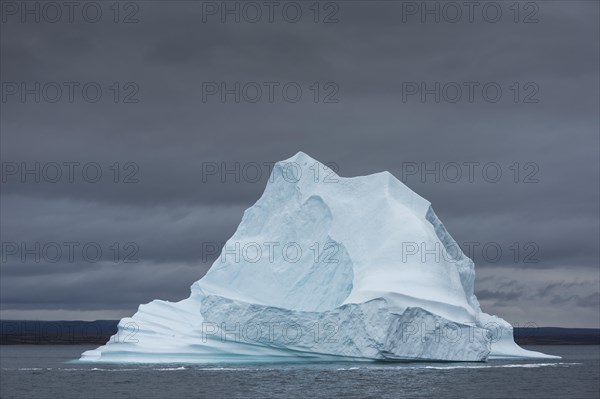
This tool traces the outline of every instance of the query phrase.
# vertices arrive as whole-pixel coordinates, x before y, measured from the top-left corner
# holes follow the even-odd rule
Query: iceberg
[[[205,276],[193,284],[189,298],[176,302],[157,300],[140,306],[134,315],[119,322],[118,331],[104,346],[83,353],[78,361],[112,363],[232,363],[354,361],[483,361],[502,358],[555,358],[549,355],[522,349],[514,342],[512,327],[506,321],[482,312],[474,291],[474,262],[463,253],[434,212],[429,202],[415,193],[388,172],[349,178],[340,177],[325,165],[301,152],[275,164],[263,195],[254,205],[245,211],[239,226]]]

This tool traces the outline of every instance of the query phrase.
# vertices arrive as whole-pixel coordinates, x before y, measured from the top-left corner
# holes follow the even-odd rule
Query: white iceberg
[[[134,316],[120,320],[118,333],[105,345],[82,354],[80,362],[154,363],[224,363],[322,361],[375,361],[482,361],[495,358],[549,358],[553,356],[525,350],[515,344],[511,325],[500,318],[483,313],[474,294],[474,264],[459,248],[435,214],[429,203],[387,172],[352,178],[340,178],[329,168],[301,152],[276,164],[262,197],[245,212],[240,225],[206,275],[192,285],[190,298],[175,303],[158,300],[140,306]]]

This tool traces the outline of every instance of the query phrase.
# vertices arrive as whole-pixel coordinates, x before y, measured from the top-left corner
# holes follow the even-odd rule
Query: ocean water
[[[92,346],[6,346],[0,346],[0,397],[4,399],[15,398],[225,398],[317,397],[334,398],[418,398],[445,397],[468,398],[598,398],[600,394],[600,346],[531,346],[526,348],[563,356],[561,360],[491,361],[484,363],[348,363],[222,366],[176,365],[87,365],[67,363]]]

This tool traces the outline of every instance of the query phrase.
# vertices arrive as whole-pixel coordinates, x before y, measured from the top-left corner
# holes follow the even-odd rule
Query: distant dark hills
[[[47,345],[58,344],[63,345],[94,344],[101,345],[107,342],[117,331],[118,320],[76,321],[36,321],[14,320],[0,320],[0,345],[17,345],[21,344],[38,345]],[[535,328],[514,328],[514,339],[518,344],[529,345],[600,345],[600,329],[578,328],[539,327]],[[123,339],[136,338],[132,335],[131,337],[122,337]]]
[[[600,329],[582,328],[568,328],[546,327],[539,327],[535,328],[514,328],[514,338],[517,343],[523,345],[600,345]]]
[[[44,345],[61,344],[59,345],[96,344],[100,345],[107,342],[109,338],[117,332],[118,320],[76,321],[36,321],[14,320],[0,320],[0,344],[5,345],[16,345],[21,344]]]

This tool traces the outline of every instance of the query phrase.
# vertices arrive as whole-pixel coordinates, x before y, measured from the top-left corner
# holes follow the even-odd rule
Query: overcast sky
[[[234,233],[244,211],[256,201],[264,189],[272,163],[302,151],[336,168],[341,176],[355,176],[388,170],[431,203],[453,237],[476,262],[476,293],[485,311],[522,325],[600,327],[599,224],[599,2],[593,1],[504,2],[481,2],[479,6],[445,6],[436,2],[346,1],[323,3],[316,9],[313,2],[276,2],[272,11],[261,2],[243,8],[239,2],[138,1],[111,8],[113,2],[81,3],[75,10],[42,8],[39,2],[3,2],[1,32],[1,150],[1,318],[6,319],[114,319],[133,314],[139,304],[155,299],[179,300],[189,296],[189,286],[206,272],[215,257],[206,255],[203,243],[222,243]],[[240,7],[238,23],[235,14],[221,14],[224,7]],[[239,167],[239,182],[234,173],[219,174]],[[96,248],[102,248],[101,258],[94,262]],[[421,13],[427,6],[434,14]]]

